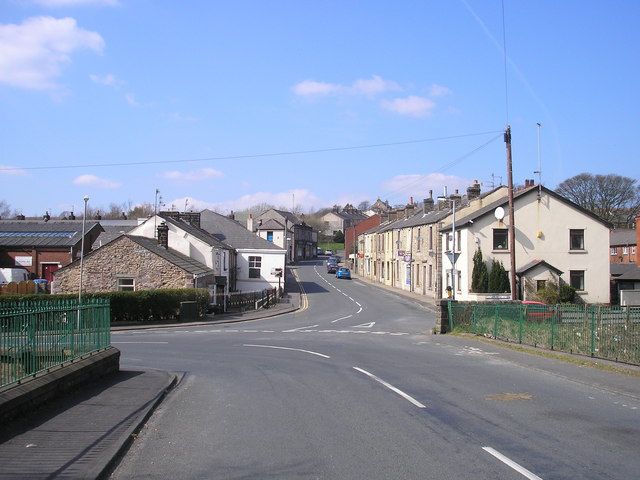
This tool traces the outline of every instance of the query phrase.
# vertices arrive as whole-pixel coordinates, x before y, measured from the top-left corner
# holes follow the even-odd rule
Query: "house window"
[[[636,247],[635,246],[631,246],[631,255],[635,255],[636,251]]]
[[[273,231],[267,231],[267,235],[266,239],[271,242],[273,242]]]
[[[433,226],[430,226],[429,229],[429,249],[432,250],[433,250]]]
[[[261,257],[259,256],[249,256],[249,278],[260,278],[261,264]]]
[[[134,278],[119,278],[118,281],[118,290],[121,291],[135,291],[135,283]]]
[[[449,252],[451,250],[450,245],[451,241],[451,237],[449,233],[447,233],[445,234],[446,240],[446,244],[445,251]]]
[[[223,260],[224,270],[227,271],[228,269],[228,253],[227,251],[223,251]]]
[[[574,288],[579,291],[584,291],[584,270],[570,270],[570,285]]]
[[[536,291],[539,292],[542,290],[544,290],[546,286],[546,280],[537,280],[536,283]]]
[[[584,250],[584,229],[570,229],[570,250]]]
[[[456,243],[455,248],[458,253],[461,249],[461,230],[457,230],[456,233]]]
[[[457,279],[456,290],[459,292],[461,292],[461,287],[462,279],[461,270],[457,270]]]
[[[421,236],[421,230],[422,229],[418,228],[417,235],[417,250],[419,253],[422,241]]]
[[[617,248],[615,247],[611,247],[610,251],[610,255],[613,256],[615,256],[617,253]]]
[[[508,250],[508,229],[493,229],[493,250]]]
[[[428,287],[431,291],[432,288],[433,276],[433,267],[430,263],[428,266]]]
[[[622,246],[622,253],[623,255],[627,255],[628,253],[628,247],[624,246],[623,248]]]

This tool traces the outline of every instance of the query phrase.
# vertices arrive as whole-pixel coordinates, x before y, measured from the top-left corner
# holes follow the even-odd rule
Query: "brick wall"
[[[107,245],[98,249],[84,258],[83,292],[116,291],[118,288],[118,278],[134,278],[136,290],[141,290],[163,288],[193,288],[193,275],[185,271],[123,236]],[[78,289],[80,270],[80,262],[76,261],[71,265],[55,273],[53,289],[55,293],[76,293]]]
[[[361,234],[370,229],[380,225],[381,221],[381,216],[376,214],[363,220],[359,223],[353,227],[350,227],[345,230],[345,256],[347,259],[350,254],[353,254],[354,244],[354,229],[355,231],[355,240],[357,243],[357,237]]]

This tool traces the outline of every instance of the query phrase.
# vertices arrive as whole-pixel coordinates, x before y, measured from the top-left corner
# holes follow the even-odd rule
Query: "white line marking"
[[[224,332],[233,333],[238,333],[238,330],[236,329],[227,329],[223,331],[226,331]]]
[[[316,324],[317,325],[306,326],[288,330],[283,331],[283,333],[286,333],[293,332],[305,329],[314,328],[320,326]]]
[[[301,349],[285,347],[273,346],[267,345],[247,344],[243,344],[243,346],[248,347],[255,347],[264,348],[279,349],[284,350],[297,351],[314,355],[319,356],[325,358],[331,358],[331,357],[320,353]]]
[[[258,333],[259,331],[260,330],[255,330],[247,329],[242,331],[245,333]]]
[[[536,475],[518,464],[494,449],[490,447],[482,447],[482,449],[507,465],[530,480],[542,480],[542,478]]]
[[[336,290],[341,293],[343,292],[339,289]]]
[[[352,317],[354,315],[347,315],[349,316],[342,317],[332,321],[331,323],[335,323],[341,320],[347,319]]]
[[[359,305],[357,306],[361,307],[361,304],[360,303],[356,301],[355,303],[357,304],[355,305]]]
[[[360,307],[358,311],[355,313],[358,314],[362,311],[362,307]]]
[[[348,298],[352,301],[354,301],[354,299],[353,298],[349,296]]]
[[[372,328],[375,324],[377,322],[368,322],[370,323],[365,323],[358,325],[354,326],[355,329],[355,327],[368,328]]]
[[[427,407],[409,395],[403,392],[397,388],[374,375],[358,367],[354,367],[352,368],[362,373],[363,373],[381,384],[404,398],[419,408],[425,408]]]
[[[162,341],[142,341],[138,342],[132,341],[124,341],[122,342],[110,342],[113,344],[167,344],[170,342]]]
[[[275,333],[275,331],[269,330],[264,330],[260,331],[260,333]]]

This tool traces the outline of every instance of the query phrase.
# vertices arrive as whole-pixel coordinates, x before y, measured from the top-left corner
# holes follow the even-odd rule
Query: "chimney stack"
[[[157,228],[157,233],[158,245],[166,249],[168,249],[168,236],[169,228],[166,224],[166,222],[161,222],[161,223]]]
[[[50,219],[51,218],[49,213],[47,210],[44,216],[43,215],[43,220],[46,222],[48,222]]]
[[[228,216],[231,220],[235,220],[235,215],[233,210],[231,210],[230,214]]]
[[[476,180],[474,180],[472,185],[467,188],[467,197],[469,201],[473,200],[480,197],[481,192],[481,188],[479,182]]]
[[[252,232],[254,231],[253,224],[253,218],[251,213],[250,213],[247,219],[247,230],[250,230],[248,231]]]
[[[74,211],[71,211],[69,216],[69,220],[76,220],[76,218],[73,212]]]
[[[433,210],[434,207],[433,192],[432,190],[429,190],[429,198],[425,199],[423,199],[423,214],[427,213]]]

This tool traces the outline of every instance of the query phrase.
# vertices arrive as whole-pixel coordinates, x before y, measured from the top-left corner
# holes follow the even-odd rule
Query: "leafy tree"
[[[342,231],[336,231],[333,236],[333,241],[336,243],[344,243],[345,239],[344,234]]]
[[[473,263],[472,280],[471,291],[478,293],[487,293],[489,286],[489,273],[485,262],[484,262],[482,253],[479,247],[473,257]]]
[[[575,289],[562,281],[560,285],[554,281],[547,281],[544,288],[536,292],[535,296],[538,300],[550,305],[562,303],[575,303],[577,298]]]
[[[494,293],[506,293],[510,292],[510,284],[509,277],[502,263],[494,259],[492,262],[492,267],[489,276],[488,284],[488,288],[489,292]]]
[[[602,175],[593,175],[589,173],[582,173],[564,181],[558,185],[556,192],[562,195],[582,207],[594,213],[603,219],[621,227],[631,227],[640,208],[640,186],[635,179],[614,174]]]

